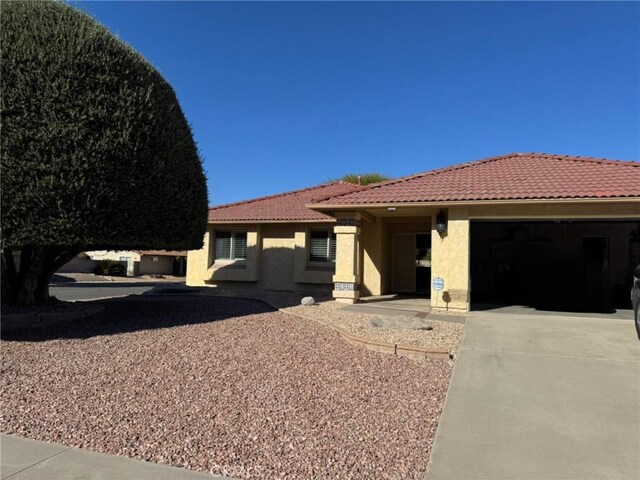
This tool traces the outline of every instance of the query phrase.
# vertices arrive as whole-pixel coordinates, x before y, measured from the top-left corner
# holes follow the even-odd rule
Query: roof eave
[[[544,204],[559,203],[563,204],[570,203],[626,203],[636,201],[640,201],[640,197],[636,196],[631,197],[584,197],[562,198],[534,199],[508,199],[486,200],[447,201],[417,202],[395,202],[352,204],[308,204],[304,206],[314,211],[351,210],[396,207],[439,207],[458,206],[481,205],[512,204]]]
[[[238,224],[280,224],[303,223],[335,223],[336,220],[333,217],[327,216],[326,219],[305,219],[303,220],[299,219],[265,220],[208,220],[208,225],[215,224],[223,224],[227,225]]]

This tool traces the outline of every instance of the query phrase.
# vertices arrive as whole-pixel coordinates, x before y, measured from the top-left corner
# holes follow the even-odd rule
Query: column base
[[[337,303],[352,304],[358,303],[358,298],[347,298],[335,297],[334,295],[334,301],[339,302]]]
[[[354,283],[340,282],[336,282],[334,285],[334,289],[332,293],[333,299],[338,302],[352,304],[357,302],[359,298],[359,285]]]

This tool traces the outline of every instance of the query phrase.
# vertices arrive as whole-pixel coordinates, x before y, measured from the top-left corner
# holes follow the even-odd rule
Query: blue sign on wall
[[[437,291],[440,291],[444,289],[444,281],[442,278],[438,277],[437,277],[433,279],[433,289]]]

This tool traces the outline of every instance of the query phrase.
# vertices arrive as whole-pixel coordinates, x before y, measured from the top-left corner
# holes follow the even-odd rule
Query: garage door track
[[[435,441],[427,478],[431,480],[456,479],[640,479],[640,346],[631,321],[559,316],[515,315],[478,312],[470,314]]]

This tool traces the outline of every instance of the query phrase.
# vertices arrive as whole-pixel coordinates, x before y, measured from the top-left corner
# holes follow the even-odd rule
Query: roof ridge
[[[500,156],[491,157],[450,166],[437,168],[419,173],[397,178],[363,186],[360,191],[365,191],[380,187],[394,184],[433,174],[442,173],[449,171],[465,168],[479,164],[511,157],[518,154],[508,154]],[[338,198],[353,192],[348,192],[335,195],[323,199],[323,201],[332,198]]]
[[[323,188],[339,184],[353,185],[357,190],[358,186],[342,180],[335,181],[290,191],[274,194],[264,196],[220,205],[216,205],[209,207],[209,211],[241,205],[243,205],[265,200],[282,197],[290,195],[294,195],[316,189]],[[333,197],[330,195],[322,198],[322,200]],[[349,194],[353,192],[345,192]]]
[[[519,154],[517,155],[526,156],[534,156],[550,158],[554,159],[581,162],[587,162],[603,164],[624,165],[629,166],[640,167],[640,162],[629,160],[616,160],[599,157],[591,157],[575,155],[568,155],[531,152]]]
[[[624,165],[631,166],[640,167],[640,162],[632,161],[612,160],[600,158],[543,153],[529,152],[514,152],[492,157],[488,157],[481,159],[434,169],[415,174],[410,175],[372,184],[362,187],[360,191],[364,191],[395,184],[431,175],[439,174],[471,167],[496,161],[504,160],[509,158],[527,156],[533,156],[551,158],[561,160],[582,161],[606,164]],[[323,201],[348,195],[354,192],[347,192],[331,196],[317,201]]]

